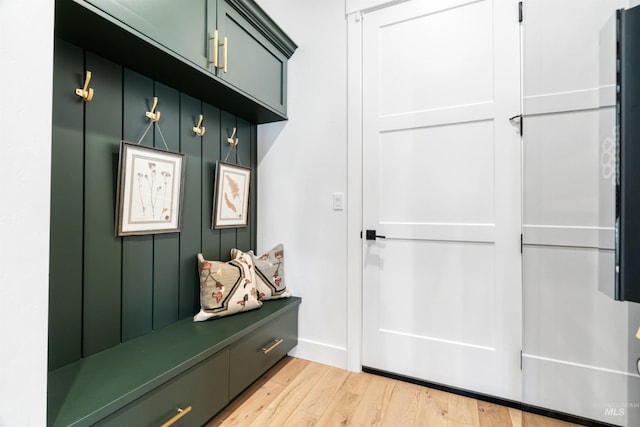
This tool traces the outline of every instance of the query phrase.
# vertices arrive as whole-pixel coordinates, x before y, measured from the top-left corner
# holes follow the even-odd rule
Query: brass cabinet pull
[[[192,406],[188,406],[188,407],[184,409],[178,408],[178,413],[171,418],[171,419],[164,423],[161,427],[168,427],[174,424],[192,410]]]
[[[227,73],[228,69],[227,53],[228,49],[228,41],[227,37],[223,37],[223,57],[224,63],[222,67],[224,73]]]
[[[223,43],[219,44],[218,30],[215,30],[213,34],[210,38],[212,41],[212,47],[213,51],[212,54],[213,59],[209,61],[209,64],[212,64],[214,68],[218,68],[222,68],[225,73],[227,73],[228,69],[227,55],[228,49],[228,41],[227,37],[223,37]],[[221,44],[223,48],[223,66],[219,67],[219,48]]]
[[[267,354],[279,345],[285,340],[283,339],[274,339],[274,340],[273,344],[266,348],[263,347],[262,350],[263,354]]]
[[[212,42],[212,55],[213,59],[209,61],[209,64],[212,64],[214,68],[218,68],[218,32],[219,31],[215,30],[212,37],[208,38],[213,41]]]

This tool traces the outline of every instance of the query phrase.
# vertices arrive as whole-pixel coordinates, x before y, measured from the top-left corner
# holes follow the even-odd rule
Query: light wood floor
[[[286,357],[236,399],[207,425],[207,427],[222,426],[368,426],[483,427],[568,427],[572,424],[481,401],[378,376],[364,373],[353,373],[332,367],[294,358]]]

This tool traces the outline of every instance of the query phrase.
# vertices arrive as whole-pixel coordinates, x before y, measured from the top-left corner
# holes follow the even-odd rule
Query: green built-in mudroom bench
[[[52,426],[86,426],[90,425],[137,426],[199,426],[207,421],[297,345],[299,298],[291,298],[265,301],[260,309],[206,322],[193,322],[190,318],[177,322],[151,333],[82,359],[49,373],[48,386],[48,423]]]

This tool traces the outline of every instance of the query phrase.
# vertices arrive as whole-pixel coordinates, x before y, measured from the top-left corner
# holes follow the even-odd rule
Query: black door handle
[[[366,240],[371,240],[375,241],[377,237],[378,238],[386,238],[386,236],[380,235],[376,235],[376,230],[366,230]]]

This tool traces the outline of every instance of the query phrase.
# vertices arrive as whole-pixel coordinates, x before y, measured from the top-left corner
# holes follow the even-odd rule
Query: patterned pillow
[[[256,284],[259,300],[265,300],[291,297],[291,293],[287,291],[284,276],[284,256],[283,245],[279,244],[268,252],[258,257],[254,255],[252,251],[245,253],[237,249],[231,249],[231,257],[235,259],[248,254],[252,257],[255,266],[256,280]]]
[[[225,316],[244,311],[248,311],[262,306],[262,302],[258,301],[253,261],[250,255],[240,256],[233,260],[226,263],[219,261],[206,261],[202,254],[198,254],[201,309],[194,317],[194,321],[203,321],[212,318]]]

